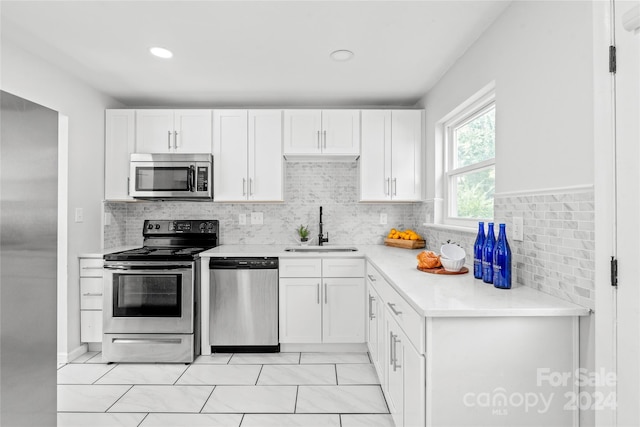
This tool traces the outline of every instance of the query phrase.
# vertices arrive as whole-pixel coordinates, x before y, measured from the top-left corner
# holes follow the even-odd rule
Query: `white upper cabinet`
[[[421,200],[422,115],[420,110],[362,110],[362,137],[360,167],[360,201],[417,201]]]
[[[213,140],[214,170],[214,201],[283,201],[282,154],[282,110],[214,110],[214,136]]]
[[[136,110],[136,153],[169,153],[173,152],[192,153],[210,153],[212,141],[212,111],[207,109],[168,110],[161,109],[157,110]]]
[[[351,155],[355,156],[359,155],[360,127],[360,110],[284,110],[284,156],[309,155]]]
[[[135,114],[134,110],[118,109],[106,110],[105,117],[105,200],[133,200],[129,193],[129,168],[130,156],[135,150]]]

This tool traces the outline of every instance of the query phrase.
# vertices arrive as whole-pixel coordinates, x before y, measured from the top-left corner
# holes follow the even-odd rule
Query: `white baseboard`
[[[83,354],[87,352],[87,344],[81,344],[80,346],[70,352],[66,353],[58,353],[57,358],[59,363],[68,363],[74,360]]]
[[[347,352],[345,353],[354,352],[368,352],[366,343],[324,344],[310,344],[288,343],[290,344],[281,343],[281,352]]]

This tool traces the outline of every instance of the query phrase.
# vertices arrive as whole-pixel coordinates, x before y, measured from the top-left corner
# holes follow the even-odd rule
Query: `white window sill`
[[[471,227],[457,226],[444,224],[422,223],[423,226],[435,229],[444,230],[456,231],[461,232],[470,233],[474,234],[477,233],[477,229]]]

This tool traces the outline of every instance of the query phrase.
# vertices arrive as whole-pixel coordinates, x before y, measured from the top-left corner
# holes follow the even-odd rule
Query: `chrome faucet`
[[[322,244],[329,241],[328,232],[326,233],[327,237],[325,238],[323,233],[322,212],[322,206],[320,206],[319,215],[319,226],[318,245],[320,246],[324,245]]]

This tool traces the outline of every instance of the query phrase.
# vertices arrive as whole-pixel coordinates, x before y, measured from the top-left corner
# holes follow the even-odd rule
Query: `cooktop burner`
[[[142,247],[124,251],[111,253],[104,256],[105,261],[171,261],[192,260],[201,252],[217,246],[218,229],[219,225],[218,220],[145,220],[143,230],[144,241]]]

